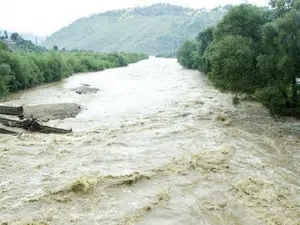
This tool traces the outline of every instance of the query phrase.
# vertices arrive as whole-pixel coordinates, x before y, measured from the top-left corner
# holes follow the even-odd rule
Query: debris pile
[[[25,130],[33,132],[50,133],[68,133],[72,132],[72,129],[69,130],[53,127],[41,125],[43,124],[36,118],[34,118],[31,114],[30,118],[25,118],[24,116],[24,112],[23,107],[5,106],[1,105],[0,108],[0,114],[12,116],[16,116],[20,119],[18,120],[1,117],[0,118],[0,124],[1,124],[6,127],[0,127],[0,133],[11,134],[15,134],[19,133],[14,131],[9,128],[21,128]]]

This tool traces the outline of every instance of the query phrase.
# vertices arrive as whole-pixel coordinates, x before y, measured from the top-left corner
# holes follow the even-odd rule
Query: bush
[[[10,92],[12,92],[33,87],[45,83],[57,81],[69,76],[73,73],[77,73],[91,71],[100,71],[106,68],[111,68],[124,66],[147,58],[147,55],[134,53],[116,53],[108,54],[88,52],[61,52],[55,51],[35,53],[25,53],[9,52],[3,43],[1,41],[0,50],[0,97],[4,97]]]
[[[11,70],[10,66],[6,64],[2,63],[1,65],[0,63],[0,97],[6,96],[9,90],[8,91],[8,87],[7,84],[8,80]]]
[[[273,86],[267,86],[267,87],[260,89],[256,91],[255,96],[261,103],[269,109],[272,115],[278,114],[283,115],[287,115],[288,113],[287,109],[286,108],[287,100],[283,93],[277,88]]]

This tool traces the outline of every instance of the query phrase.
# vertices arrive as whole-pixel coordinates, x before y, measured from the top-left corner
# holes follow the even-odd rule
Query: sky
[[[105,12],[109,10],[149,5],[157,3],[168,3],[195,8],[212,8],[219,5],[230,4],[237,4],[242,2],[244,0],[12,0],[5,0],[1,3],[0,24],[0,28],[10,31],[33,33],[40,36],[46,36],[50,35],[61,28],[68,25],[79,18],[88,16],[97,13]],[[266,5],[269,0],[248,0],[249,3],[259,5]]]

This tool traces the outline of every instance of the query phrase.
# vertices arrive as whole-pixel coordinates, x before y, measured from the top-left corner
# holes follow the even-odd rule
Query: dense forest
[[[216,24],[228,10],[232,6],[218,7],[209,11],[202,9],[196,10],[168,4],[157,4],[152,6],[118,10],[93,15],[87,18],[82,18],[76,21],[69,26],[61,29],[47,38],[44,44],[47,48],[51,48],[54,44],[61,48],[66,48],[67,50],[78,49],[92,50],[102,52],[122,51],[129,52],[144,52],[148,54],[155,55],[163,54],[166,55],[174,54],[183,42],[187,39],[193,39],[199,31]]]
[[[0,98],[5,97],[8,93],[33,87],[42,84],[60,80],[74,73],[94,71],[99,71],[108,68],[112,68],[126,66],[130,63],[136,62],[140,60],[148,58],[148,56],[144,54],[130,53],[111,53],[107,54],[90,52],[78,51],[69,52],[63,51],[59,51],[55,46],[53,51],[41,52],[25,52],[11,51],[3,41],[0,41]]]
[[[275,114],[300,117],[300,99],[297,80],[300,76],[300,0],[272,0],[269,8],[261,8],[251,5],[245,4],[233,7],[216,26],[207,29],[199,33],[195,41],[186,41],[179,50],[177,56],[179,62],[187,68],[196,69],[207,74],[209,78],[216,87],[223,91],[230,92],[236,96],[241,93],[247,93],[252,95],[269,109],[272,114]],[[237,97],[233,97],[234,102],[237,103]]]

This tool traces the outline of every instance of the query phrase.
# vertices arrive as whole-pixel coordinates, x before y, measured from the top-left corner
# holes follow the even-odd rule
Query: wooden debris
[[[22,106],[16,107],[10,106],[6,106],[0,105],[0,114],[11,115],[13,115],[18,116],[23,114],[24,110]]]
[[[12,127],[21,128],[28,131],[44,133],[56,133],[61,134],[73,132],[71,128],[70,130],[41,125],[41,122],[32,116],[30,117],[32,118],[24,118],[23,109],[23,107],[22,107],[0,106],[0,114],[12,115],[20,117],[19,118],[19,120],[10,119],[6,118],[0,117],[0,124],[2,124],[7,127]],[[1,128],[0,126],[0,133],[5,134],[18,134],[17,132],[9,130],[10,129]]]
[[[47,126],[42,125],[39,121],[33,118],[23,120],[23,121],[14,120],[3,118],[0,117],[0,124],[1,122],[4,126],[11,127],[23,128],[23,129],[34,132],[47,133],[47,134],[52,133],[56,133],[61,134],[73,132],[71,128],[70,130],[58,128]]]

